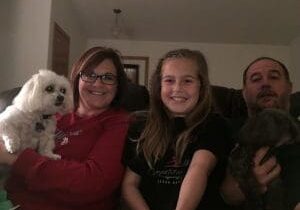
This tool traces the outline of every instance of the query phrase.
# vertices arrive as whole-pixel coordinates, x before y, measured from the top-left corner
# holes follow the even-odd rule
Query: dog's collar
[[[45,126],[40,122],[37,122],[35,125],[35,131],[39,133],[40,133],[45,130]]]
[[[52,115],[51,114],[45,115],[47,114],[43,115],[42,114],[42,119],[49,119]]]

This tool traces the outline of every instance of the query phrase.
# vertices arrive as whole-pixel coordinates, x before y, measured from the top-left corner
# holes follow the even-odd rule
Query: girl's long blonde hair
[[[153,168],[157,161],[164,156],[173,141],[171,138],[171,132],[168,128],[171,119],[167,112],[164,104],[161,99],[161,77],[163,64],[169,59],[179,59],[183,58],[192,60],[198,65],[198,74],[201,84],[199,87],[199,100],[193,110],[185,118],[185,122],[187,127],[179,136],[175,146],[175,154],[177,163],[181,162],[185,151],[191,139],[192,132],[207,116],[211,109],[211,93],[208,75],[207,63],[202,53],[196,50],[182,49],[178,49],[169,52],[159,60],[157,67],[151,79],[150,85],[150,107],[149,114],[146,121],[146,125],[139,139],[137,147],[137,151],[143,154],[150,168]]]

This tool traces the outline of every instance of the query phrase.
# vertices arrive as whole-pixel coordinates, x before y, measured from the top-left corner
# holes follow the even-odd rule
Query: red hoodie
[[[6,188],[8,192],[9,199],[16,205],[20,205],[22,210],[102,210],[108,210],[115,209],[119,201],[119,190],[124,170],[121,160],[125,139],[129,123],[128,114],[124,111],[114,109],[110,109],[95,117],[84,119],[77,116],[73,113],[65,116],[58,120],[58,126],[56,137],[56,148],[54,152],[62,156],[62,160],[52,160],[42,156],[33,150],[27,149],[21,153],[12,168],[11,175],[7,182]]]

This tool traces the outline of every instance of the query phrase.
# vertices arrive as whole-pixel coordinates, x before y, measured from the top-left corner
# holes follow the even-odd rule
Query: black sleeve
[[[141,155],[137,153],[137,144],[140,136],[145,126],[146,118],[146,112],[135,112],[137,113],[133,113],[133,119],[128,131],[126,144],[123,156],[123,164],[128,167],[133,171],[138,174],[141,175],[146,172],[148,166],[145,160]]]
[[[201,149],[203,149],[211,151],[218,159],[222,159],[227,158],[230,151],[232,139],[231,129],[227,120],[220,115],[218,114],[210,114],[197,130],[194,140],[194,147],[195,151]]]
[[[294,209],[294,208],[300,201],[300,147],[300,143],[293,145],[288,145],[285,147],[283,147],[279,154],[278,159],[282,168],[281,176],[285,187],[286,193],[287,203],[289,208],[287,209]]]

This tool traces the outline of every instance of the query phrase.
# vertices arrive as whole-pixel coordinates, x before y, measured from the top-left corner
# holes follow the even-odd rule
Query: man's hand
[[[253,161],[254,161],[253,173],[261,187],[260,189],[261,193],[265,193],[267,191],[267,187],[269,183],[280,175],[281,169],[280,165],[277,162],[275,157],[273,156],[266,161],[264,163],[260,164],[263,159],[267,153],[269,149],[268,147],[266,147],[259,149],[256,153]]]

